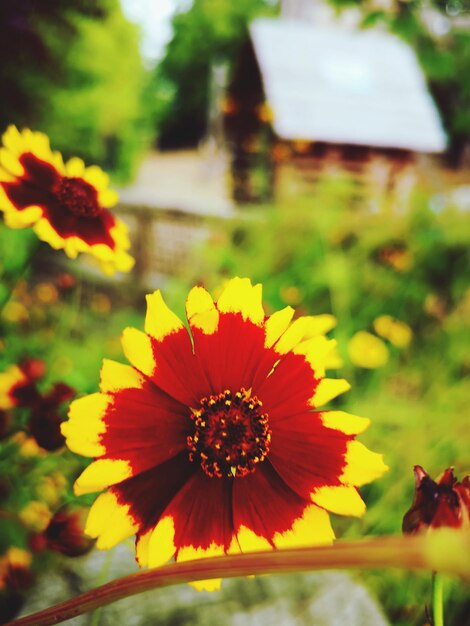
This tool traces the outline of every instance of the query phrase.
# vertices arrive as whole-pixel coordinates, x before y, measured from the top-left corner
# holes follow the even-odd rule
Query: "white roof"
[[[436,107],[427,89],[424,76],[412,49],[393,35],[377,30],[353,31],[322,27],[291,20],[262,18],[253,22],[250,29],[256,55],[260,68],[267,100],[272,110],[274,131],[282,139],[298,139],[404,149],[422,152],[442,152],[446,146],[446,139]]]

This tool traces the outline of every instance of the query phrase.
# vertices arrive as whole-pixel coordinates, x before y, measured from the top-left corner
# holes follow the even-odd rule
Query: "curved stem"
[[[433,626],[444,626],[443,609],[443,578],[441,574],[437,572],[433,572],[432,581],[432,606],[433,622]]]
[[[234,555],[170,564],[150,570],[143,571],[115,580],[48,609],[8,623],[6,626],[50,626],[126,597],[132,596],[152,589],[199,580],[326,569],[394,567],[417,570],[438,570],[470,577],[470,564],[466,558],[470,543],[470,533],[445,529],[428,535],[389,537],[350,542],[340,542],[330,547],[306,548]]]

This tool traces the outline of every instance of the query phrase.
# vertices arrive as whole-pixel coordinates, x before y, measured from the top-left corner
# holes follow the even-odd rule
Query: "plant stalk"
[[[342,541],[333,546],[282,550],[224,556],[170,564],[136,573],[110,582],[50,608],[8,623],[6,626],[50,626],[111,603],[152,589],[200,580],[327,569],[374,568],[396,567],[411,570],[438,570],[470,579],[470,563],[467,557],[470,547],[470,532],[462,530],[440,529],[428,534],[409,536],[384,537],[350,542]]]

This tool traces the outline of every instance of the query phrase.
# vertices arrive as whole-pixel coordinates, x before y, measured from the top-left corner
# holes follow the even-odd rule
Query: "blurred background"
[[[186,293],[196,281],[217,294],[226,279],[236,274],[263,283],[267,313],[290,304],[302,314],[332,312],[339,321],[334,333],[343,364],[336,374],[352,382],[352,390],[335,405],[374,421],[362,439],[371,449],[383,452],[391,471],[378,482],[361,490],[369,508],[363,520],[333,519],[338,538],[351,538],[401,532],[401,521],[414,496],[413,466],[420,463],[434,478],[450,465],[460,477],[469,472],[468,398],[470,289],[469,284],[470,196],[470,6],[466,0],[76,0],[3,0],[0,6],[0,129],[11,123],[47,133],[55,150],[101,165],[110,174],[121,198],[115,212],[129,225],[136,264],[132,274],[106,279],[88,261],[73,261],[43,245],[30,272],[25,272],[1,313],[0,372],[31,357],[45,363],[38,378],[44,390],[62,382],[79,394],[96,391],[102,358],[123,359],[118,338],[125,325],[143,326],[144,294],[160,286],[169,305],[182,315]],[[430,598],[429,576],[406,572],[373,571],[227,581],[220,594],[199,594],[188,587],[152,592],[69,622],[81,626],[134,625],[238,624],[420,626],[429,623],[424,606]],[[21,609],[27,613],[135,569],[131,541],[106,555],[94,551],[74,559],[37,549],[30,536],[63,505],[88,505],[93,498],[74,499],[70,485],[86,463],[62,448],[47,452],[30,430],[11,438],[8,419],[0,410],[0,503],[0,553],[15,545],[24,551],[22,566],[27,573],[13,582],[0,574],[0,610],[3,619]],[[1,270],[3,277],[19,276],[34,236],[28,231],[13,231],[0,224]],[[470,625],[470,600],[459,582],[446,583],[446,625]],[[67,408],[54,390],[54,409],[62,420]]]

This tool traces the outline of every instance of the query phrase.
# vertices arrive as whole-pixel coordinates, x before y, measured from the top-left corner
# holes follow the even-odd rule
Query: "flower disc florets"
[[[99,204],[96,189],[81,178],[73,177],[64,177],[59,179],[53,189],[54,194],[61,204],[72,214],[79,217],[94,217],[100,213],[102,209]]]
[[[192,412],[191,418],[195,426],[194,434],[188,436],[187,442],[191,461],[200,461],[202,469],[210,477],[238,477],[247,475],[256,469],[256,465],[264,460],[269,450],[271,435],[267,414],[262,412],[262,402],[255,396],[251,396],[250,392],[243,388],[234,394],[229,390],[201,399],[200,408]]]

